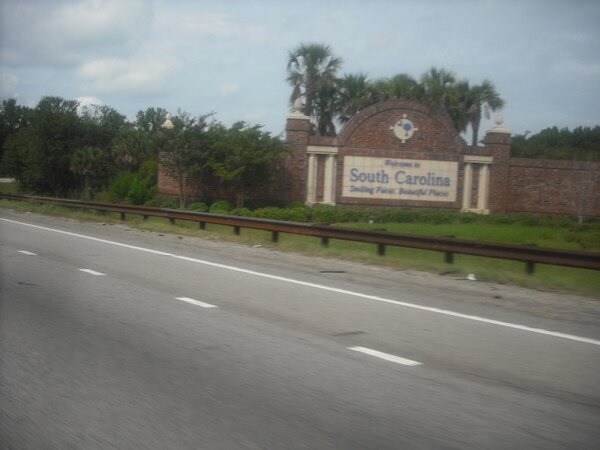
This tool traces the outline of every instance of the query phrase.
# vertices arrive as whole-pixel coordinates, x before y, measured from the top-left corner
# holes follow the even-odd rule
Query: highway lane
[[[358,272],[344,279],[295,265],[291,256],[286,264],[252,256],[251,250],[188,239],[159,239],[154,235],[95,225],[72,223],[3,211],[2,216],[14,222],[0,221],[2,274],[1,309],[1,435],[10,448],[149,448],[502,448],[509,446],[555,448],[592,448],[599,438],[598,329],[592,313],[579,320],[556,320],[542,315],[526,314],[481,303],[462,305],[446,290],[420,299],[418,291],[389,279],[367,284]],[[393,301],[469,314],[471,308],[479,317],[566,334],[566,338],[401,305]],[[360,346],[420,363],[410,367],[353,350]],[[189,298],[217,307],[208,309],[176,298]]]

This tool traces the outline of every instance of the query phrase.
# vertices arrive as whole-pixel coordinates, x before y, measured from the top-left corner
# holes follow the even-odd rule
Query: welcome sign
[[[410,200],[448,202],[454,202],[456,197],[458,178],[458,163],[453,161],[438,161],[346,156],[344,160],[343,181],[343,196],[348,197],[382,199]]]

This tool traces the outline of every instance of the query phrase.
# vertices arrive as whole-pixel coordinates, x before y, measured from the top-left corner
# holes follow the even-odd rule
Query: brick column
[[[304,202],[306,198],[306,191],[307,187],[306,183],[307,171],[307,150],[310,127],[309,117],[300,113],[294,112],[288,116],[286,124],[286,146],[290,152],[288,168],[288,201],[293,202]]]
[[[511,134],[509,130],[502,127],[502,118],[500,116],[496,118],[496,126],[487,132],[484,140],[485,148],[491,150],[493,161],[490,172],[489,195],[489,210],[492,212],[506,212],[508,209],[508,203],[510,172],[510,162]]]

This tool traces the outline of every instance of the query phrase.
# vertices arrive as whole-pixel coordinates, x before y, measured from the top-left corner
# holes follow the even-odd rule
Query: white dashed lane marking
[[[81,268],[77,270],[93,275],[98,276],[105,276],[106,274],[89,269],[81,269]]]
[[[404,365],[413,366],[421,365],[422,363],[412,360],[389,354],[385,353],[375,350],[363,347],[349,347],[350,350],[356,351],[388,361]]]
[[[198,306],[205,308],[217,308],[217,306],[199,301],[190,298],[184,297],[179,297],[175,299],[182,301]]]
[[[19,253],[29,256],[37,256],[37,254],[35,253],[24,250],[18,250]]]

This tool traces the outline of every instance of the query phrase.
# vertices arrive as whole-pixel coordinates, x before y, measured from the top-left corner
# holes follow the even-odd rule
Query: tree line
[[[482,117],[489,118],[491,112],[501,109],[505,103],[490,80],[485,80],[479,84],[473,84],[450,71],[434,67],[422,75],[418,80],[407,74],[401,73],[389,78],[371,80],[363,73],[338,75],[343,63],[343,59],[335,55],[329,46],[317,43],[302,44],[288,53],[287,80],[292,87],[291,104],[301,100],[303,113],[310,117],[314,135],[336,136],[336,122],[342,125],[354,115],[363,109],[378,102],[390,99],[413,100],[426,104],[434,110],[443,111],[449,115],[457,132],[462,133],[470,126],[472,131],[472,146],[478,145],[479,129]]]
[[[511,152],[512,156],[527,158],[540,158],[585,161],[600,161],[600,126],[590,127],[580,127],[570,130],[566,128],[550,127],[532,135],[528,132],[523,134],[514,136],[512,140]]]
[[[194,117],[189,113],[180,111],[172,119],[165,109],[151,107],[137,113],[135,120],[131,122],[113,108],[104,105],[81,107],[77,101],[54,97],[43,97],[34,108],[18,105],[15,99],[4,100],[0,108],[0,146],[1,174],[15,178],[24,192],[48,195],[96,198],[140,204],[149,200],[154,194],[159,161],[165,173],[177,180],[180,196],[180,206],[186,206],[186,187],[193,182],[203,181],[223,192],[234,192],[238,205],[242,206],[248,190],[269,183],[273,174],[269,166],[285,154],[284,142],[261,129],[260,125],[253,126],[239,121],[228,128],[212,118],[212,113]]]

